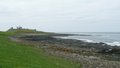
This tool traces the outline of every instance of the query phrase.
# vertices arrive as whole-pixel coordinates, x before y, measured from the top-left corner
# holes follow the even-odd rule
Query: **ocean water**
[[[102,42],[112,46],[120,46],[120,32],[75,32],[73,33],[66,33],[69,34],[76,34],[78,35],[70,36],[62,37],[60,38],[67,39],[74,39],[81,40],[86,42],[97,43]]]

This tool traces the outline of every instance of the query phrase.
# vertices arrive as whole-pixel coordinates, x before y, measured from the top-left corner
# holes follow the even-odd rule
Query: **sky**
[[[0,31],[4,31],[10,28],[11,27],[21,26],[25,28],[37,29],[38,30],[52,32],[120,32],[120,0],[0,0]]]

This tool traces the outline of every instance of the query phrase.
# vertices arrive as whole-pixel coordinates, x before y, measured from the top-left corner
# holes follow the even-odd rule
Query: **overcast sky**
[[[59,32],[120,32],[120,0],[0,0],[0,30],[6,30],[11,27],[21,26],[27,28],[34,28],[38,30],[46,31]]]

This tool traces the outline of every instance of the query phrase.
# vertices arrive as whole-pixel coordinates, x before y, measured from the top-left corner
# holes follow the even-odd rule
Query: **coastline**
[[[76,61],[83,65],[83,68],[86,68],[86,66],[91,66],[88,68],[93,68],[98,66],[102,66],[99,68],[108,68],[107,66],[111,66],[109,68],[114,68],[112,67],[116,66],[116,68],[119,68],[120,62],[120,57],[119,59],[120,55],[119,56],[120,52],[120,47],[118,46],[111,46],[101,42],[102,43],[95,43],[85,42],[81,40],[69,39],[54,38],[53,36],[69,36],[69,34],[53,34],[49,35],[27,35],[19,37],[11,37],[15,39],[13,40],[14,42],[16,38],[17,40],[17,42],[21,42],[23,43],[30,44],[30,45],[38,48],[42,48],[45,52],[51,55],[53,55],[66,58],[66,59],[70,59],[74,61]],[[92,62],[92,66],[91,64]],[[113,65],[114,64],[116,65]]]
[[[103,33],[99,32],[87,32],[83,33],[79,32],[81,33],[69,33],[72,35],[64,36],[56,36],[55,38],[67,39],[71,39],[80,40],[84,42],[93,43],[104,43],[108,45],[115,46],[120,46],[120,40],[119,42],[120,39],[118,39],[119,35],[120,34],[111,32],[111,34],[105,33],[107,32],[101,32]]]

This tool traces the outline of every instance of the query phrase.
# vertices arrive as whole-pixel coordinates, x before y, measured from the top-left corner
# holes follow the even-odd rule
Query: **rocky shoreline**
[[[71,34],[52,34],[50,35],[26,35],[19,37],[11,37],[11,39],[15,41],[16,40],[18,41],[16,42],[21,42],[29,44],[33,44],[31,45],[38,48],[41,48],[46,52],[49,54],[57,56],[63,57],[67,59],[71,59],[71,60],[79,62],[81,65],[82,63],[83,68],[119,68],[120,66],[120,47],[118,46],[111,46],[104,43],[90,43],[79,40],[67,39],[54,38],[53,36],[68,36]]]

